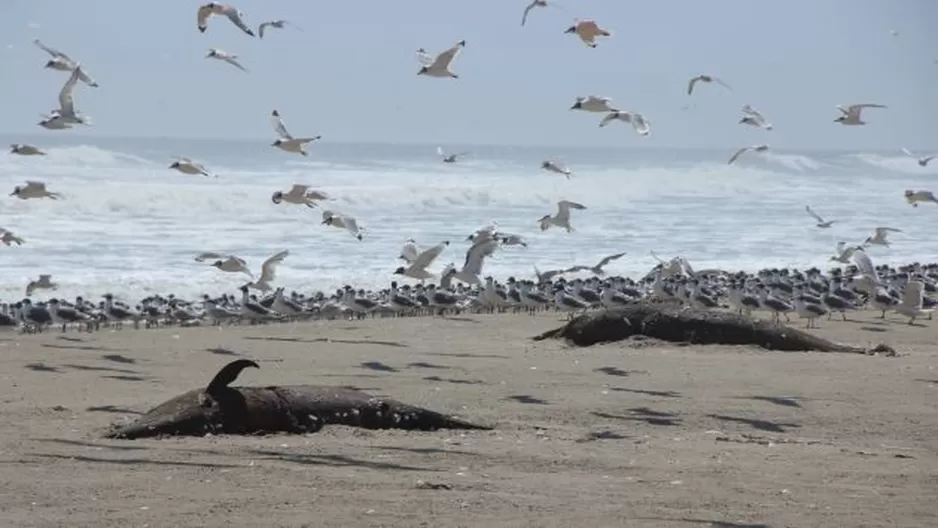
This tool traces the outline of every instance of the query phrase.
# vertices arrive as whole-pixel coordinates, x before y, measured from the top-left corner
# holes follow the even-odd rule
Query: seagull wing
[[[294,184],[290,190],[287,194],[293,195],[294,194],[301,196],[305,196],[310,185],[300,184]]]
[[[647,136],[650,132],[650,123],[645,119],[643,115],[636,113],[631,114],[631,122],[633,127],[638,134],[643,136]]]
[[[411,263],[411,267],[417,269],[426,269],[444,250],[447,247],[448,243],[444,242],[425,250],[419,254],[415,260]]]
[[[356,236],[360,234],[361,230],[358,225],[357,220],[353,217],[347,216],[343,216],[342,219],[344,223],[347,230],[352,234]]]
[[[48,53],[54,58],[60,58],[64,59],[69,62],[73,62],[71,58],[65,54],[53,48],[48,47],[43,44],[39,39],[34,39],[33,43]]]
[[[442,147],[438,146],[437,149],[438,156],[445,157],[445,153]]]
[[[730,159],[729,158],[728,164],[732,164],[744,153],[751,149],[751,147],[743,147],[734,153]]]
[[[848,110],[852,112],[857,112],[861,109],[866,108],[888,108],[884,105],[878,104],[867,103],[865,104],[856,104],[849,106]]]
[[[903,153],[911,157],[916,157],[913,153],[908,150],[908,149],[904,147],[900,149]]]
[[[462,271],[468,273],[477,275],[481,273],[484,258],[491,255],[498,247],[497,241],[491,240],[475,243],[467,252]]]
[[[857,266],[857,267],[861,274],[873,280],[874,284],[879,284],[879,278],[876,270],[870,258],[865,251],[857,250],[853,252],[852,257]]]
[[[836,252],[838,255],[842,255],[844,253],[844,249],[846,245],[846,241],[839,241],[836,246]]]
[[[229,256],[214,252],[203,252],[195,257],[195,261],[199,262],[203,262],[206,260],[214,260],[225,259]]]
[[[721,85],[731,91],[734,89],[725,82],[719,78],[715,77],[712,77],[713,81]]]
[[[521,22],[521,26],[524,26],[529,13],[536,5],[537,1],[532,1],[532,3],[530,4],[525,8]]]
[[[427,53],[425,49],[419,48],[416,53],[416,57],[418,61],[422,66],[429,67],[433,64],[434,58]]]
[[[899,229],[888,227],[878,227],[874,229],[877,236],[884,236],[889,232],[903,232]]]
[[[419,249],[414,240],[408,240],[403,246],[399,257],[409,264],[412,264],[416,260],[419,255]]]
[[[607,125],[613,121],[620,118],[620,112],[616,111],[607,114],[600,122],[598,127],[603,127]]]
[[[571,201],[563,200],[558,203],[558,207],[560,212],[566,210],[568,215],[570,209],[584,210],[587,208],[581,204]]]
[[[254,36],[253,30],[244,23],[243,18],[244,14],[240,11],[230,6],[225,12],[225,14],[230,21],[239,28],[250,36]]]
[[[431,66],[432,69],[441,68],[446,69],[465,45],[465,41],[463,40],[447,50],[441,53],[436,57]]]
[[[200,29],[206,27],[208,19],[212,16],[213,12],[213,6],[210,4],[205,4],[207,5],[200,6],[197,12],[197,24]]]
[[[586,271],[591,269],[590,267],[581,265],[576,265],[571,267],[564,270],[563,269],[563,273],[575,273],[581,271]]]
[[[272,25],[272,23],[270,22],[264,22],[259,25],[258,30],[258,37],[263,38],[265,30],[267,27]]]
[[[262,270],[260,279],[256,282],[269,283],[274,280],[276,272],[276,268],[289,254],[289,250],[284,250],[271,256],[262,264]]]
[[[26,188],[30,190],[43,191],[46,189],[45,183],[36,181],[26,181],[27,185]]]
[[[248,70],[238,63],[236,59],[236,56],[231,55],[226,57],[223,60],[228,63],[242,70],[243,71],[247,72]]]
[[[81,73],[80,66],[77,66],[72,72],[69,78],[63,86],[59,94],[60,111],[68,115],[69,114],[74,115],[74,103],[72,93]]]
[[[821,217],[812,210],[810,206],[806,205],[804,210],[818,222],[820,223],[824,223],[824,221],[822,217]]]
[[[627,253],[623,252],[617,254],[611,255],[604,258],[595,266],[598,268],[602,268],[610,262],[619,259]]]
[[[697,82],[701,80],[701,76],[697,76],[690,79],[688,83],[687,92],[688,95],[691,95],[694,87]]]
[[[283,139],[292,140],[293,138],[289,133],[286,128],[283,120],[279,113],[276,109],[271,112],[271,123],[274,129],[279,136]]]

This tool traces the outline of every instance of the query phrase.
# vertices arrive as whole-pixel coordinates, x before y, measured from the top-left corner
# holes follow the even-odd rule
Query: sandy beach
[[[561,324],[559,316],[471,315],[447,319],[430,317],[316,322],[216,328],[175,328],[36,335],[0,334],[2,425],[0,429],[0,512],[5,526],[635,526],[674,527],[711,526],[833,527],[938,525],[938,413],[938,327],[931,320],[912,327],[897,319],[881,321],[862,311],[853,322],[823,321],[817,333],[837,341],[865,346],[882,341],[896,348],[899,357],[771,352],[751,347],[683,346],[634,341],[579,349],[557,341],[532,342],[531,337]],[[124,422],[179,393],[205,385],[221,365],[239,357],[259,359],[261,369],[244,371],[237,385],[323,384],[351,386],[496,427],[493,431],[373,431],[337,426],[310,435],[218,436],[119,441],[101,439],[111,423]]]

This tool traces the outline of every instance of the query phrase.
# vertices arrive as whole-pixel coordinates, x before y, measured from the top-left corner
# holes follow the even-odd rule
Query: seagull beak
[[[328,220],[324,220],[321,222],[321,226],[323,224],[327,224],[328,222]]]

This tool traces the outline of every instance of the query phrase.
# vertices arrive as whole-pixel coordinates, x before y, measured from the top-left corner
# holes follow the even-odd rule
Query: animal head
[[[421,75],[425,74],[429,71],[429,67],[428,66],[424,66],[418,71],[417,75]]]
[[[576,33],[576,26],[571,26],[566,30],[565,29],[564,34]]]
[[[399,267],[392,273],[395,274],[404,274],[405,272],[405,268],[403,267]]]
[[[176,169],[180,167],[181,165],[182,164],[178,161],[174,161],[169,167],[171,169]]]
[[[217,260],[211,265],[214,267],[219,268],[223,265],[223,261],[221,260]]]
[[[323,221],[322,220],[322,224],[328,225],[332,225],[335,217],[330,215],[330,216],[325,217]]]
[[[841,116],[834,120],[834,122],[844,122],[845,120],[845,116]]]
[[[282,202],[283,193],[280,191],[274,192],[271,198],[273,203],[278,204]]]
[[[22,188],[18,186],[16,186],[10,196],[18,196],[21,192]]]
[[[570,110],[573,110],[582,108],[582,102],[581,100],[577,100],[570,108]]]
[[[53,68],[56,66],[57,62],[54,60],[48,60],[44,67],[47,68]]]
[[[274,147],[280,146],[283,142],[284,141],[280,138],[277,139],[270,145]]]

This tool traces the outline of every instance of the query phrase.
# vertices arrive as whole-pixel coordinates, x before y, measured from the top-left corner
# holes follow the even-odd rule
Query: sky
[[[1,0],[0,9],[0,133],[33,137],[165,137],[274,140],[268,113],[277,107],[294,136],[323,135],[323,141],[347,142],[719,148],[768,143],[774,148],[867,150],[912,149],[938,152],[938,2],[931,0],[790,0],[783,2],[740,0],[558,0],[557,7],[533,10],[524,28],[519,23],[528,0],[343,0],[339,1],[234,0],[251,26],[273,19],[286,19],[303,29],[270,30],[263,39],[251,38],[223,18],[213,17],[205,34],[196,29],[197,0],[158,2],[103,0]],[[31,42],[36,38],[80,61],[101,87],[75,89],[76,108],[93,119],[94,127],[47,132],[36,125],[41,114],[58,107],[57,95],[68,74],[42,68],[49,57]],[[576,96],[609,96],[617,108],[642,113],[652,125],[652,135],[640,138],[625,122],[599,129],[600,115],[569,110]],[[422,47],[434,55],[464,38],[468,44],[451,66],[460,79],[417,77],[416,49]],[[591,50],[565,31],[577,19],[591,18],[613,34]],[[879,103],[889,107],[864,111],[866,126],[846,127],[832,122],[839,114],[836,105]],[[775,127],[769,132],[738,124],[743,103],[761,110]],[[733,89],[698,84],[692,97],[685,94],[688,79],[703,72],[721,78]],[[238,55],[248,73],[204,56],[213,46]]]

